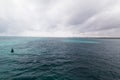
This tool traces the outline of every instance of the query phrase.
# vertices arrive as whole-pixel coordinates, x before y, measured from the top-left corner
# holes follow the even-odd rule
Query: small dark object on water
[[[12,53],[14,53],[14,49],[12,47],[11,52]]]

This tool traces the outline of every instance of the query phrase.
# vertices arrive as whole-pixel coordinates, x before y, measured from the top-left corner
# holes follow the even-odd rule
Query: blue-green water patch
[[[12,37],[0,37],[0,80],[120,80],[120,38],[119,40],[111,39],[105,39],[77,38],[28,38],[22,37],[24,38]],[[14,53],[11,53],[11,48],[14,48]],[[100,44],[95,44],[98,43]]]
[[[8,39],[4,39],[0,38],[0,46],[8,46],[20,44],[24,44],[31,41],[38,40],[43,40],[43,38],[22,38],[18,37],[16,38],[15,37]]]
[[[100,43],[98,42],[93,40],[89,40],[79,39],[65,39],[67,40],[63,40],[63,42],[74,43],[87,43],[85,44],[90,43],[92,44],[93,43]]]
[[[42,40],[46,40],[43,38],[37,38],[25,37],[27,38],[21,37],[23,38],[19,37],[0,37],[0,54],[5,54],[3,55],[11,53],[10,52],[11,48],[14,48],[16,54],[21,53],[26,53],[24,52],[29,53],[31,52],[28,52],[30,47],[29,46],[25,46],[28,44],[32,42],[33,41],[37,41],[37,40],[41,41]]]

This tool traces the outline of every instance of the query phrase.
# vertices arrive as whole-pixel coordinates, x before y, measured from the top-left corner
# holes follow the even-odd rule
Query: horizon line
[[[116,37],[106,36],[91,36],[87,37],[77,36],[15,36],[11,35],[8,35],[4,36],[0,36],[1,37],[28,37],[41,38],[98,38],[111,39],[120,39],[120,37]]]

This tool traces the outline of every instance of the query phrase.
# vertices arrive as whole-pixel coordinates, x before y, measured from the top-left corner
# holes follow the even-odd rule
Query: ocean
[[[84,38],[49,38],[29,37],[0,37],[0,80],[120,80],[120,39],[104,39]],[[10,53],[12,48],[14,49],[14,53]]]

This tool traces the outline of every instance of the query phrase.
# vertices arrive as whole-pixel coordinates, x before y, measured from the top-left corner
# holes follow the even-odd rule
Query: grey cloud
[[[119,29],[120,31],[119,25],[120,25],[119,21],[120,19],[119,12],[120,14],[119,4],[120,6],[120,1],[118,0],[72,0],[10,0],[12,1],[6,0],[1,0],[0,3],[0,34],[4,33],[4,35],[8,35],[35,36],[116,36],[120,36],[118,31]]]
[[[8,23],[4,22],[4,20],[0,20],[0,33],[8,32],[7,31],[8,26],[9,28]]]

